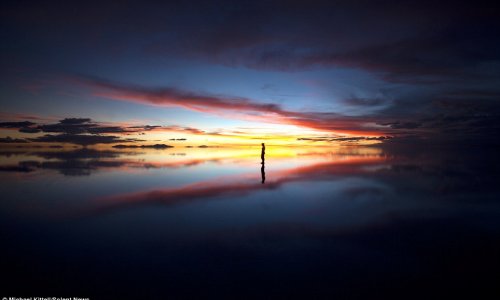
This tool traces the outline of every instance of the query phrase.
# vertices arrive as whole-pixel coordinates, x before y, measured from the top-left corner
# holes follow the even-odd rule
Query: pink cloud
[[[326,131],[363,134],[371,135],[384,134],[377,129],[368,129],[365,124],[376,121],[365,117],[349,117],[330,112],[297,112],[284,109],[277,104],[263,103],[249,99],[238,97],[225,97],[191,92],[169,87],[165,88],[148,88],[139,86],[119,84],[99,79],[80,77],[76,79],[79,84],[84,84],[92,89],[94,94],[103,97],[116,100],[134,102],[149,105],[171,107],[179,107],[194,111],[259,122],[285,124]]]

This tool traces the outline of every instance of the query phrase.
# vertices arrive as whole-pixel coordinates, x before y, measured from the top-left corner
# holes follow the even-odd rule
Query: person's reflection
[[[261,183],[264,184],[265,182],[265,145],[266,144],[262,143],[261,158],[261,176],[262,180]]]

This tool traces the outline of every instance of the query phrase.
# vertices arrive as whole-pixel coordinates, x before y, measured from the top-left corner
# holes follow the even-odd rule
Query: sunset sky
[[[500,299],[500,185],[500,5],[484,1],[376,0],[101,0],[97,1],[3,0],[0,4],[0,238],[0,251],[3,299],[84,299],[464,299]]]
[[[431,142],[438,143],[479,142],[496,142],[500,111],[500,29],[498,8],[478,5],[474,7],[431,1],[400,4],[393,1],[352,1],[332,5],[332,1],[266,1],[259,4],[253,1],[190,1],[183,4],[146,3],[142,1],[90,2],[79,4],[44,1],[6,1],[0,9],[2,46],[0,93],[0,142],[4,145],[96,145],[132,144],[207,145],[211,146],[265,143],[279,145],[322,145]]]

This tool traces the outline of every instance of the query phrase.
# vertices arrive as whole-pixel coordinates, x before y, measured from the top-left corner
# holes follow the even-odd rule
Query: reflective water
[[[135,296],[144,298],[189,297],[325,297],[343,296],[358,297],[404,293],[407,297],[413,295],[496,289],[500,259],[500,189],[498,185],[498,159],[492,150],[408,149],[393,151],[376,148],[266,148],[265,159],[261,158],[261,147],[246,148],[189,148],[124,150],[60,149],[4,149],[0,152],[2,256],[6,290],[13,295],[40,296]]]

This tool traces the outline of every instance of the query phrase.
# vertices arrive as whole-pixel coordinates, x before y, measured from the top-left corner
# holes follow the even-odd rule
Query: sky
[[[490,145],[498,143],[496,137],[500,124],[500,11],[492,5],[475,2],[467,5],[444,1],[270,1],[98,1],[73,2],[43,1],[3,1],[0,10],[1,58],[0,79],[0,145],[77,145],[82,146],[167,144],[172,145],[258,145],[262,142],[278,145],[351,145],[365,144],[410,145],[424,142],[456,145],[467,143]]]

